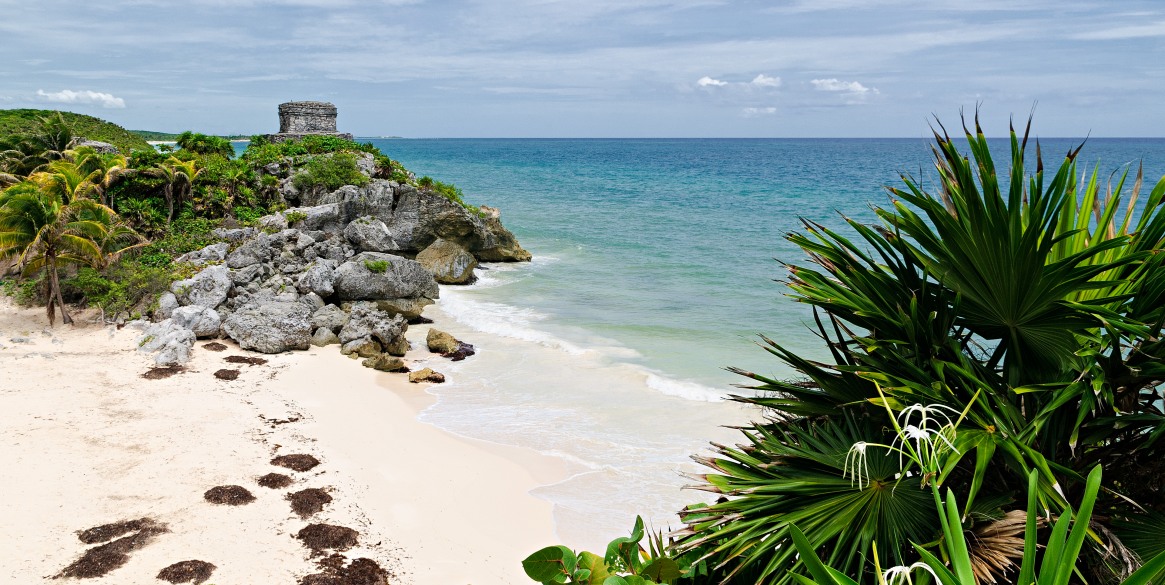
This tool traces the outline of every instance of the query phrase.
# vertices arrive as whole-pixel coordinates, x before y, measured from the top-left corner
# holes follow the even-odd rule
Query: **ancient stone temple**
[[[351,140],[353,136],[348,133],[341,133],[337,131],[337,110],[335,105],[327,102],[305,101],[281,103],[278,108],[280,124],[280,130],[278,134],[271,134],[266,137],[273,142],[281,142],[287,140],[299,139],[307,135],[331,135]]]

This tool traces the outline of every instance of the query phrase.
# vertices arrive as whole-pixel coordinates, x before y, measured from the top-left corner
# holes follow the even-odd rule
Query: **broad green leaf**
[[[568,576],[573,572],[576,565],[576,558],[573,552],[569,548],[562,546],[549,546],[534,553],[522,561],[523,568],[528,577],[537,582],[544,582],[552,580],[559,576]]]

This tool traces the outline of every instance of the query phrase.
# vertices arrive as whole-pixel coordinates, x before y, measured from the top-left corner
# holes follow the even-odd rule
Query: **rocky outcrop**
[[[444,375],[429,368],[425,368],[418,371],[410,372],[409,375],[409,382],[414,383],[428,382],[435,383],[444,383],[446,379]]]
[[[474,280],[473,270],[478,266],[477,259],[458,244],[444,239],[437,239],[417,255],[416,260],[427,270],[434,275],[435,280],[442,284],[466,284]]]
[[[226,320],[222,329],[243,348],[266,353],[276,353],[296,349],[302,350],[308,348],[312,339],[311,312],[308,306],[300,302],[273,300],[266,302],[249,304],[233,312]]]
[[[407,368],[403,360],[398,357],[391,356],[386,354],[380,354],[363,360],[362,365],[366,367],[388,372],[407,371]]]
[[[426,338],[426,343],[430,352],[437,353],[454,361],[460,361],[475,354],[475,350],[474,346],[468,343],[458,340],[450,334],[436,329],[430,329]]]
[[[401,315],[393,315],[377,308],[374,303],[363,302],[353,304],[347,323],[339,331],[339,340],[345,345],[357,340],[372,340],[378,343],[380,348],[387,348],[399,345],[404,338],[404,334],[408,326],[406,321]]]
[[[343,263],[335,270],[334,293],[339,300],[365,300],[411,298],[422,298],[433,299],[438,298],[439,292],[437,283],[431,274],[415,261],[396,255],[372,252],[363,252]]]
[[[146,352],[157,352],[154,359],[157,366],[168,366],[183,365],[189,361],[190,352],[196,340],[195,334],[191,330],[176,323],[171,318],[164,321],[146,326],[142,336],[138,339],[138,350]]]
[[[199,338],[218,337],[221,331],[221,318],[215,309],[194,305],[176,308],[173,312],[171,318],[175,324],[190,330]]]
[[[384,222],[371,216],[362,216],[352,221],[344,230],[344,235],[351,244],[356,248],[363,250],[375,252],[392,252],[400,250]]]
[[[172,284],[170,289],[181,306],[195,305],[208,308],[215,308],[225,300],[233,284],[226,266],[216,265],[205,268],[189,279],[177,281]]]

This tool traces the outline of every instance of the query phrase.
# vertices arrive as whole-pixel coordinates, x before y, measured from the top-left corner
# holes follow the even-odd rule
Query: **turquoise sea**
[[[479,356],[446,367],[451,382],[432,388],[439,401],[421,419],[461,435],[535,449],[567,460],[573,472],[568,480],[540,488],[534,493],[555,503],[560,538],[569,546],[598,550],[606,540],[625,533],[637,512],[661,528],[676,526],[674,511],[709,494],[678,488],[691,482],[680,474],[700,471],[688,458],[711,441],[734,442],[739,433],[722,426],[742,423],[757,415],[723,399],[742,379],[724,370],[729,365],[782,377],[791,374],[755,343],[758,334],[767,335],[808,356],[825,357],[809,326],[811,312],[785,295],[783,261],[803,262],[802,254],[783,237],[801,228],[801,218],[840,228],[840,214],[871,222],[871,206],[886,204],[885,185],[898,184],[901,172],[932,182],[929,142],[920,139],[407,139],[373,140],[377,147],[413,171],[462,187],[467,201],[501,208],[503,222],[535,256],[530,264],[486,265],[476,286],[444,288],[436,312],[439,322],[479,348]],[[1103,177],[1143,161],[1149,186],[1165,172],[1165,139],[1090,139],[1081,156],[1081,171],[1098,163]],[[1079,139],[1041,140],[1048,166],[1056,163]],[[993,146],[1002,155],[1008,144],[999,139]]]

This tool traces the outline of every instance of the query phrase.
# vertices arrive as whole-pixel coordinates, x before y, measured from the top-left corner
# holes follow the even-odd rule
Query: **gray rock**
[[[264,265],[255,263],[245,267],[230,271],[230,279],[235,286],[243,286],[252,282],[265,276],[266,271]]]
[[[114,145],[106,142],[86,139],[82,137],[77,137],[72,144],[72,148],[78,148],[85,147],[90,148],[99,153],[104,154],[114,154],[119,152],[119,149]]]
[[[450,334],[436,329],[430,329],[427,334],[426,339],[426,343],[428,348],[431,352],[444,354],[454,352],[460,347],[461,342]]]
[[[224,228],[217,228],[211,232],[214,237],[225,240],[229,242],[237,242],[252,238],[260,233],[256,228],[252,227],[230,229]]]
[[[434,303],[434,301],[430,299],[422,297],[416,298],[381,299],[374,301],[378,309],[394,314],[398,314],[402,316],[406,319],[414,319],[421,316],[424,308]]]
[[[283,230],[289,228],[289,222],[284,212],[277,213],[261,217],[258,221],[259,226],[266,229]]]
[[[397,344],[398,338],[402,338],[408,326],[404,318],[398,315],[393,315],[376,308],[375,303],[354,303],[348,321],[341,329],[339,335],[342,343],[369,337],[375,339],[384,347],[389,347]]]
[[[225,242],[221,242],[204,247],[205,248],[184,254],[175,259],[174,262],[181,263],[186,263],[198,265],[221,262],[225,259],[230,247],[229,243]]]
[[[370,216],[362,216],[352,221],[344,230],[344,235],[355,248],[363,251],[382,252],[390,252],[400,250],[384,222]]]
[[[311,340],[311,344],[315,346],[322,347],[329,345],[340,343],[339,337],[330,329],[325,327],[320,327],[314,333]]]
[[[176,297],[181,306],[196,305],[209,308],[215,308],[225,301],[232,286],[232,282],[227,267],[223,265],[216,265],[205,268],[189,279],[174,282],[169,289]]]
[[[446,379],[444,375],[429,368],[423,368],[421,370],[409,373],[409,382],[414,383],[428,382],[437,383],[444,383]]]
[[[254,304],[249,304],[238,309],[227,318],[223,326],[225,333],[239,343],[240,347],[266,353],[277,353],[293,349],[307,349],[310,344],[312,334],[310,309],[303,303],[261,299]]]
[[[402,335],[395,338],[392,343],[384,346],[384,352],[390,355],[401,357],[405,356],[410,348],[410,344],[406,338]]]
[[[476,258],[457,243],[442,239],[437,239],[417,255],[416,261],[432,274],[438,283],[447,284],[465,284],[471,282],[474,278],[473,272],[478,263]]]
[[[231,268],[238,269],[270,261],[272,257],[272,251],[270,243],[270,238],[265,234],[260,234],[253,239],[247,241],[234,251],[229,254],[227,258],[227,265]]]
[[[370,357],[362,362],[363,366],[375,369],[381,371],[392,372],[404,370],[406,366],[403,360],[398,357],[390,356],[386,354],[381,354],[376,356]]]
[[[334,292],[340,300],[367,300],[422,297],[433,299],[438,298],[439,292],[438,286],[432,275],[415,261],[394,255],[371,252],[364,252],[341,264],[335,271]],[[378,266],[384,267],[382,272],[372,270]]]
[[[189,361],[190,351],[194,344],[196,337],[193,331],[177,323],[171,318],[147,327],[138,341],[139,351],[150,352],[157,352],[154,359],[156,364],[160,366],[183,365]]]
[[[334,332],[338,332],[348,323],[349,315],[340,308],[334,305],[326,305],[313,313],[311,322],[313,328],[326,328]]]
[[[221,327],[221,317],[214,309],[193,305],[179,308],[174,311],[171,318],[177,325],[191,330],[197,338],[217,337],[220,333]]]
[[[174,311],[176,309],[181,306],[176,297],[172,292],[167,291],[160,296],[158,302],[158,308],[156,312],[159,318],[158,321],[170,318]]]
[[[344,355],[354,355],[366,358],[381,355],[381,345],[370,337],[363,337],[343,344],[340,352]]]
[[[327,297],[332,295],[334,291],[335,271],[338,263],[334,260],[325,258],[318,260],[308,267],[299,278],[296,287],[302,293],[312,292],[322,297]]]
[[[336,204],[325,204],[305,207],[299,207],[287,210],[287,213],[300,213],[306,217],[296,224],[301,230],[320,231],[337,234],[343,232],[346,222],[340,206]]]
[[[313,313],[317,310],[325,306],[325,302],[320,296],[313,292],[309,292],[309,293],[302,295],[298,300],[308,306]]]

